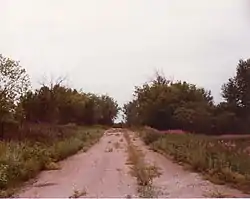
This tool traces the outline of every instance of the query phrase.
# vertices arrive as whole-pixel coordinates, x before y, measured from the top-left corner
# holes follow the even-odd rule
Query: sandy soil
[[[134,197],[138,196],[136,183],[136,179],[129,174],[129,166],[126,164],[128,155],[126,151],[127,149],[127,144],[121,132],[112,129],[107,131],[98,143],[85,153],[81,152],[59,163],[62,169],[55,171],[43,171],[36,179],[33,183],[29,182],[17,195],[17,197],[41,198],[64,197],[68,198],[76,194],[80,197],[105,197],[128,198],[128,196]],[[187,198],[196,197],[214,197],[218,196],[239,197],[247,197],[239,191],[223,186],[215,185],[205,180],[198,174],[185,170],[179,165],[172,162],[163,156],[148,149],[139,138],[133,139],[133,144],[137,146],[145,153],[145,160],[146,164],[155,165],[159,170],[161,175],[153,180],[153,186],[156,193],[155,197],[173,197],[178,198],[183,197]]]

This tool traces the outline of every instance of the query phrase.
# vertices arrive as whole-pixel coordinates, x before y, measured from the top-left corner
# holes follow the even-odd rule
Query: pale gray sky
[[[72,86],[96,93],[107,93],[114,97],[121,104],[131,99],[134,86],[139,85],[151,78],[156,69],[163,71],[167,77],[184,80],[197,84],[211,90],[216,100],[220,100],[220,87],[228,78],[234,74],[237,63],[240,58],[250,58],[250,17],[248,0],[104,0],[0,0],[0,53],[16,60],[20,60],[22,65],[26,68],[32,80],[33,84],[36,88],[43,75],[63,76],[67,75]]]

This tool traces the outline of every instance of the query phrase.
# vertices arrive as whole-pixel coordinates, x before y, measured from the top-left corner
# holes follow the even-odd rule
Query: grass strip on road
[[[153,186],[153,178],[154,178],[160,175],[157,168],[154,166],[150,166],[146,164],[144,160],[144,156],[143,152],[136,147],[130,137],[128,132],[124,132],[124,136],[128,144],[128,163],[126,163],[131,165],[131,172],[132,176],[136,177],[137,181],[138,191],[140,197],[145,198],[151,198],[156,197],[156,194],[155,189]]]

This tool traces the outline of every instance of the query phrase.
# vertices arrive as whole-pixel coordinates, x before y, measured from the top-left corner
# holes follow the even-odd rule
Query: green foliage
[[[136,87],[134,94],[135,99],[124,106],[124,110],[126,117],[127,124],[133,124],[147,125],[159,129],[166,129],[179,128],[189,130],[206,132],[211,125],[210,116],[213,105],[213,99],[210,93],[202,88],[198,88],[194,85],[183,82],[169,82],[165,77],[157,75],[157,77],[152,82],[144,84],[142,87]]]
[[[223,85],[222,90],[222,95],[226,101],[227,103],[226,109],[231,112],[233,113],[242,121],[238,123],[238,129],[244,132],[246,132],[250,130],[250,80],[250,59],[246,60],[247,61],[240,60],[236,70],[236,75],[232,78],[229,79],[227,83]]]
[[[35,176],[41,169],[58,168],[54,163],[67,157],[75,153],[81,149],[86,150],[101,137],[103,131],[95,129],[100,129],[100,125],[105,125],[109,126],[113,124],[119,110],[117,103],[114,99],[106,95],[97,95],[83,92],[61,85],[62,81],[55,84],[51,83],[49,86],[43,85],[38,89],[34,91],[29,91],[30,82],[25,70],[20,66],[19,62],[3,57],[0,53],[0,151],[0,196],[9,197],[10,190],[9,187],[13,187],[20,182]],[[94,125],[93,129],[79,129],[78,124],[83,125]]]
[[[63,124],[72,123],[88,125],[93,125],[97,124],[106,125],[112,125],[117,115],[119,110],[117,102],[112,98],[106,95],[97,95],[78,91],[75,89],[70,88],[61,85],[62,81],[58,82],[54,84],[52,83],[48,86],[44,84],[38,89],[34,91],[28,91],[30,84],[28,76],[25,70],[20,66],[19,62],[3,57],[0,53],[0,136],[1,138],[5,137],[5,133],[9,134],[9,133],[14,131],[18,132],[20,127],[25,123],[42,123]]]
[[[26,73],[25,69],[22,68],[19,63],[9,58],[5,58],[0,53],[0,87],[1,95],[5,96],[6,100],[12,102],[17,99],[21,95],[26,92],[30,84],[28,75]]]
[[[210,91],[206,91],[204,88],[200,88],[195,85],[179,81],[175,82],[167,80],[165,77],[158,74],[152,82],[146,83],[140,87],[135,87],[134,95],[134,99],[130,102],[124,105],[125,118],[128,125],[146,125],[160,130],[175,129],[182,129],[190,132],[212,134],[245,133],[249,133],[250,129],[250,59],[245,61],[241,60],[240,61],[237,67],[236,76],[229,79],[227,83],[222,86],[222,95],[225,100],[217,105],[213,104],[213,98]]]
[[[15,123],[14,117],[15,109],[15,104],[19,99],[22,95],[24,95],[27,90],[28,89],[30,84],[28,75],[26,73],[25,69],[17,62],[9,58],[7,58],[0,54],[0,130],[1,136],[2,136],[6,128],[6,124],[9,125]]]
[[[44,86],[34,92],[29,92],[24,96],[22,97],[20,105],[23,109],[26,120],[30,122],[41,122],[54,123],[65,124],[69,123],[86,124],[90,125],[94,124],[111,125],[116,117],[118,110],[118,106],[116,102],[110,97],[105,95],[99,96],[92,94],[86,94],[57,84],[51,87]]]

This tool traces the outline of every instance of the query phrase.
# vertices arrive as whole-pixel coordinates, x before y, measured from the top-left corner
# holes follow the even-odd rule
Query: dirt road
[[[123,133],[112,129],[107,131],[100,141],[87,152],[81,152],[59,163],[61,168],[60,170],[52,171],[43,171],[36,179],[33,183],[29,182],[17,195],[17,197],[49,198],[56,197],[72,198],[83,197],[117,197],[122,198],[135,197],[139,197],[138,188],[136,182],[136,178],[131,175],[130,167],[127,163],[128,156],[127,151],[127,143],[123,136]],[[139,148],[143,151],[146,164],[154,164],[160,170],[160,176],[153,179],[153,186],[155,190],[155,197],[214,197],[218,196],[241,197],[245,196],[237,190],[231,189],[224,186],[218,186],[204,180],[197,174],[186,171],[180,166],[173,163],[162,156],[151,151],[137,138],[132,141]]]

